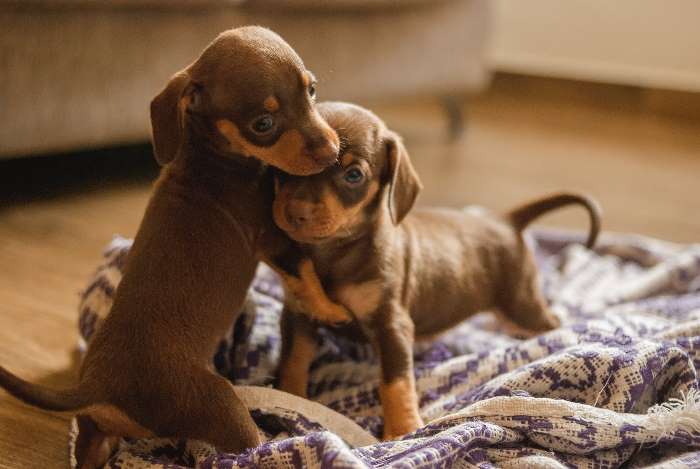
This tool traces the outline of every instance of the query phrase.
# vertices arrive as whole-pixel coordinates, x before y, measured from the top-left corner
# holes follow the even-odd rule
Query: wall
[[[613,0],[495,0],[493,5],[494,31],[491,41],[490,59],[495,70],[536,75],[634,85],[653,88],[700,92],[700,0]]]

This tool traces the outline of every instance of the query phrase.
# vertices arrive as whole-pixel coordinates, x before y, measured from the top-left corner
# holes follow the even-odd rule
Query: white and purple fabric
[[[124,441],[107,465],[111,468],[250,468],[254,467],[315,468],[552,467],[609,468],[625,464],[630,467],[700,467],[700,399],[698,371],[700,364],[700,245],[674,245],[640,237],[606,235],[594,252],[584,249],[571,234],[544,230],[533,235],[533,245],[541,271],[544,292],[562,321],[562,328],[531,339],[516,339],[488,313],[479,314],[430,343],[415,346],[415,370],[421,413],[428,425],[400,440],[352,449],[340,437],[292,412],[253,411],[254,417],[270,441],[241,454],[223,454],[208,445],[193,441],[151,440]],[[377,436],[381,434],[382,411],[378,398],[378,361],[369,346],[338,339],[330,330],[323,330],[321,347],[312,367],[309,397],[346,415]],[[217,370],[237,384],[271,385],[280,349],[279,317],[283,292],[276,276],[261,265],[243,313],[213,359]],[[106,251],[105,260],[83,294],[80,312],[80,332],[86,342],[109,309],[131,241],[116,237]]]

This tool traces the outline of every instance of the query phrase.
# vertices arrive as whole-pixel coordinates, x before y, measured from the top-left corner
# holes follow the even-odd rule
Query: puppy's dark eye
[[[316,94],[316,83],[311,83],[309,86],[308,91],[309,95],[311,98],[315,98]]]
[[[272,130],[274,126],[274,118],[270,115],[265,115],[258,118],[252,123],[251,127],[254,132],[258,134],[265,134]]]
[[[343,174],[343,179],[348,183],[354,185],[361,183],[364,179],[364,174],[359,167],[351,167]]]

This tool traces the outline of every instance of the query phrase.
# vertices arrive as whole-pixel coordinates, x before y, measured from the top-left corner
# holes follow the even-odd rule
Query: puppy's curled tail
[[[4,388],[10,394],[26,403],[45,410],[56,411],[67,411],[79,409],[89,405],[85,396],[77,388],[73,388],[64,390],[54,390],[47,387],[31,383],[22,379],[11,373],[0,365],[0,387]]]
[[[535,219],[548,212],[569,205],[581,205],[587,210],[590,220],[590,228],[586,246],[589,248],[593,247],[599,234],[601,225],[601,209],[598,203],[591,197],[581,194],[569,192],[559,192],[534,200],[509,211],[506,216],[514,228],[519,232],[521,231]]]

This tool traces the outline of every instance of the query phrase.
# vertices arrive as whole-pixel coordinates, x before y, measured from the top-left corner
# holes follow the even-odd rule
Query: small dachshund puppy
[[[0,367],[0,386],[21,400],[49,411],[78,411],[79,434],[75,452],[79,468],[101,467],[110,455],[119,437],[169,437],[201,439],[225,451],[238,452],[260,443],[257,427],[230,382],[212,371],[211,360],[222,335],[230,328],[241,308],[259,260],[276,258],[290,241],[272,222],[273,178],[270,166],[298,175],[312,175],[337,162],[339,137],[315,109],[315,79],[292,48],[275,33],[261,27],[244,27],[223,32],[202,53],[196,61],[175,75],[150,105],[155,156],[163,166],[129,256],[110,312],[93,338],[82,363],[79,382],[71,389],[55,390],[27,382]],[[297,284],[318,287],[318,282],[305,278]],[[332,306],[311,302],[311,308],[332,310]]]
[[[498,311],[521,327],[534,332],[548,331],[559,326],[559,320],[549,309],[539,290],[537,268],[522,236],[522,231],[532,220],[548,211],[571,204],[580,204],[588,211],[592,225],[587,245],[592,246],[599,232],[599,208],[594,201],[583,195],[564,193],[548,196],[517,208],[502,216],[442,208],[410,211],[421,188],[421,184],[399,136],[388,129],[376,115],[358,106],[342,103],[321,103],[317,109],[341,137],[340,163],[314,176],[298,177],[280,174],[276,176],[273,212],[275,223],[294,239],[313,265],[326,295],[350,313],[353,328],[372,344],[381,360],[381,378],[379,392],[384,414],[384,439],[392,439],[423,426],[419,412],[413,373],[413,345],[415,337],[428,337],[446,330],[478,311]],[[302,396],[306,395],[309,365],[313,358],[317,341],[315,335],[316,327],[332,314],[303,309],[291,293],[285,307],[282,320],[283,349],[278,376],[280,389]],[[341,323],[346,319],[341,315],[329,322]]]

